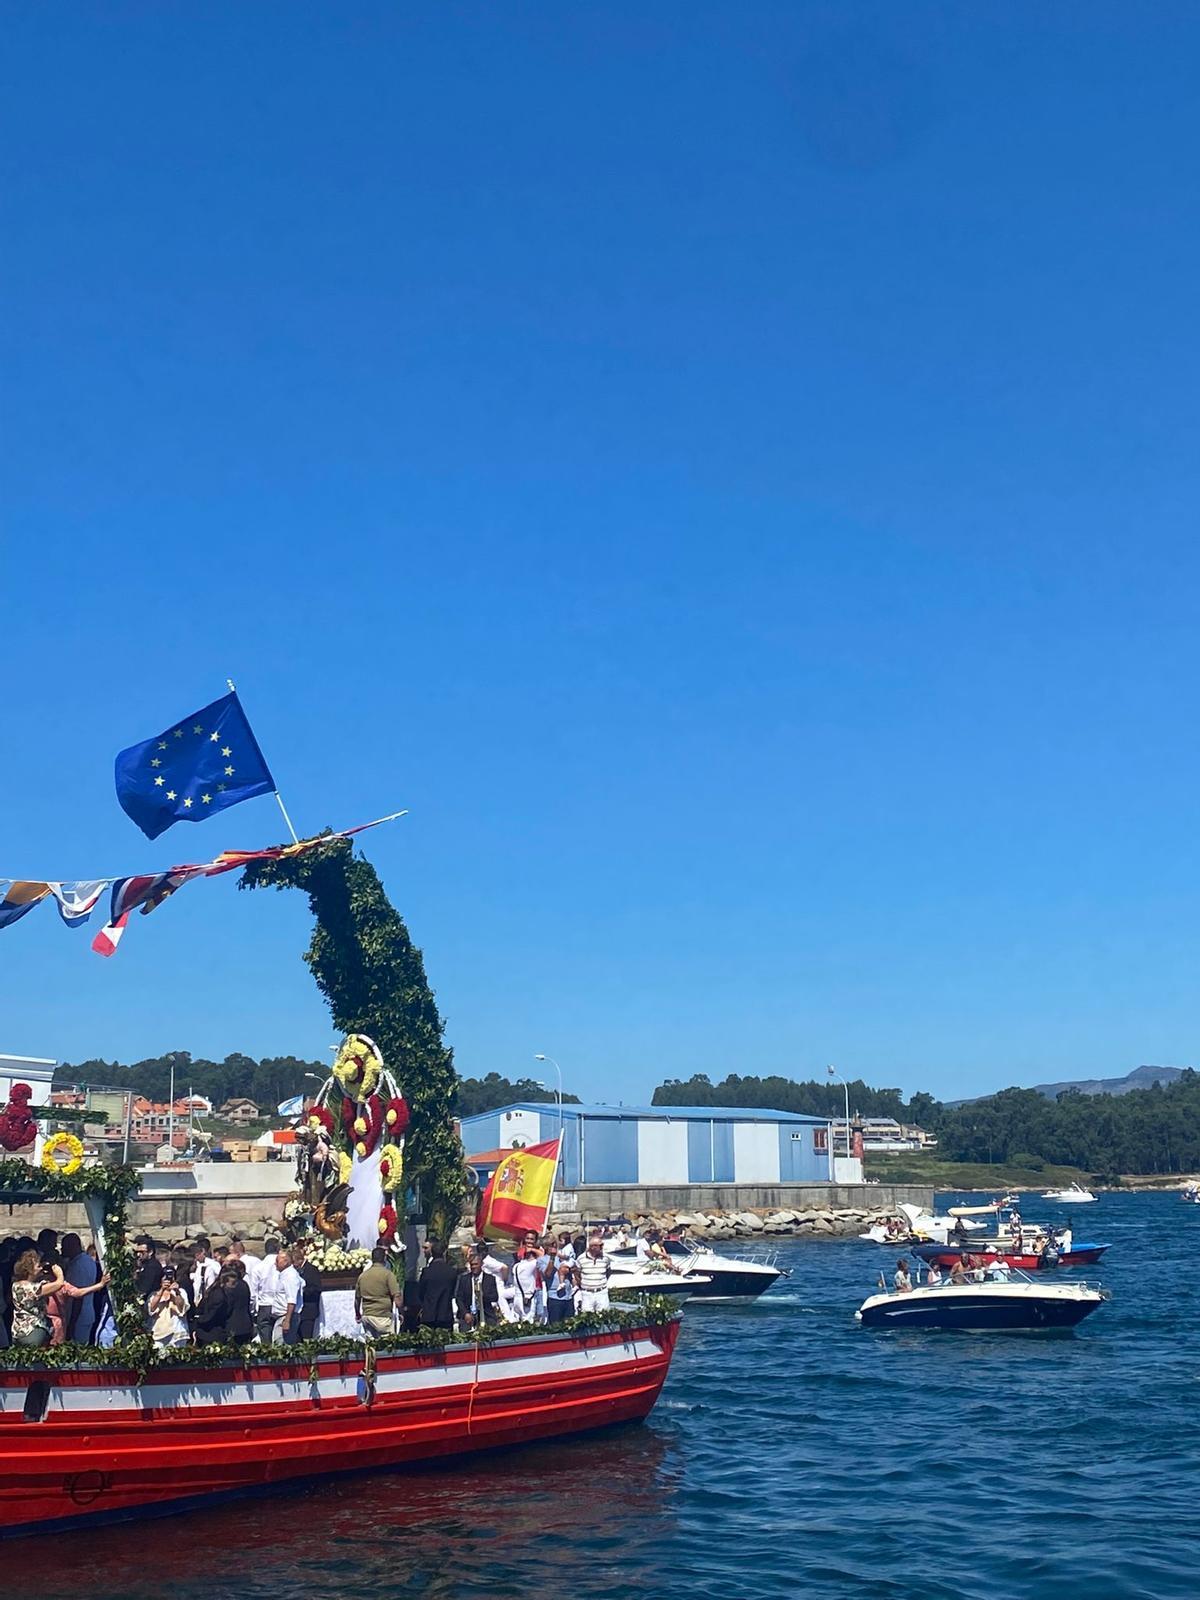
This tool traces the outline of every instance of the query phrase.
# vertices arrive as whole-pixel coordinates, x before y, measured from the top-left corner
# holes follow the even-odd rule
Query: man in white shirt
[[[496,1254],[495,1249],[485,1240],[480,1238],[475,1241],[474,1249],[481,1259],[483,1271],[497,1278],[501,1276],[502,1269],[509,1267],[510,1263],[503,1257]]]
[[[603,1250],[603,1244],[598,1236],[590,1239],[586,1254],[576,1263],[575,1273],[578,1290],[576,1298],[576,1308],[579,1313],[598,1312],[610,1309],[608,1282],[611,1271],[611,1265]]]
[[[303,1280],[292,1263],[290,1249],[280,1249],[272,1262],[268,1263],[260,1280],[258,1325],[260,1338],[266,1343],[265,1326],[269,1319],[270,1330],[269,1342],[279,1345],[296,1344],[299,1333],[299,1313],[303,1303]]]
[[[199,1239],[194,1248],[194,1264],[189,1276],[193,1308],[198,1307],[207,1291],[216,1280],[220,1272],[220,1264],[209,1254],[209,1243],[207,1239]]]
[[[537,1254],[537,1244],[531,1246],[527,1245],[525,1251],[516,1262],[513,1270],[517,1291],[521,1302],[524,1320],[540,1324],[546,1322],[546,1309],[544,1283],[541,1268],[542,1257]]]
[[[245,1269],[245,1281],[249,1290],[252,1314],[257,1311],[258,1297],[258,1287],[263,1271],[263,1259],[246,1251],[244,1243],[240,1238],[234,1238],[230,1245],[230,1259],[236,1261],[241,1261]]]

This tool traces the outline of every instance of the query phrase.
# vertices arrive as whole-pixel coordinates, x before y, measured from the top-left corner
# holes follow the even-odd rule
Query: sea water
[[[1200,1210],[1171,1195],[1101,1195],[1095,1205],[1059,1207],[1027,1198],[1025,1218],[1070,1221],[1078,1236],[1112,1243],[1103,1263],[1071,1275],[1104,1282],[1114,1297],[1072,1334],[1054,1337],[876,1332],[856,1327],[853,1312],[897,1254],[857,1240],[782,1241],[778,1253],[793,1275],[753,1305],[691,1307],[661,1401],[646,1425],[436,1467],[345,1479],[183,1516],[10,1543],[3,1548],[5,1592],[57,1600],[220,1600],[227,1595],[316,1600],[379,1600],[386,1596],[737,1600],[744,1596],[888,1600],[1193,1600],[1200,1595],[1197,1417],[1200,1389]]]

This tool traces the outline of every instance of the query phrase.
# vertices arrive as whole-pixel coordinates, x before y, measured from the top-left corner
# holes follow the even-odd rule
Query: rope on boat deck
[[[474,1399],[479,1383],[480,1341],[477,1336],[475,1340],[474,1373],[468,1399],[467,1432],[469,1438],[472,1432]]]
[[[365,1347],[360,1379],[364,1387],[360,1403],[369,1406],[375,1397],[376,1371],[376,1348],[373,1341],[368,1340]]]

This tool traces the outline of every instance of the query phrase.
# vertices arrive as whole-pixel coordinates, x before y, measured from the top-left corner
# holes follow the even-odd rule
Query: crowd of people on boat
[[[368,1338],[378,1337],[400,1327],[411,1332],[422,1326],[461,1331],[504,1323],[528,1322],[550,1326],[578,1313],[608,1310],[611,1266],[599,1228],[588,1234],[526,1232],[511,1252],[478,1238],[460,1263],[452,1262],[445,1243],[427,1239],[417,1271],[407,1274],[403,1288],[387,1264],[387,1252],[378,1249],[356,1283],[355,1311]]]
[[[906,1258],[898,1259],[893,1277],[893,1289],[898,1293],[907,1293],[919,1286],[935,1287],[947,1281],[952,1284],[961,1284],[985,1282],[1010,1282],[1013,1274],[1004,1257],[964,1254],[955,1260],[946,1274],[934,1261],[925,1265],[923,1275],[918,1267],[915,1272]]]
[[[112,1319],[107,1295],[108,1275],[102,1272],[93,1245],[85,1249],[79,1234],[70,1232],[60,1235],[48,1227],[33,1237],[18,1234],[0,1240],[0,1349],[12,1345],[35,1348],[72,1341],[94,1342],[98,1326]]]
[[[354,1286],[354,1316],[366,1338],[423,1327],[464,1331],[483,1326],[523,1322],[550,1326],[578,1313],[603,1311],[609,1307],[610,1248],[626,1241],[597,1227],[585,1234],[528,1232],[508,1250],[479,1238],[466,1252],[452,1254],[444,1241],[426,1240],[417,1264],[399,1280],[387,1249],[377,1248]],[[169,1245],[142,1233],[133,1240],[134,1284],[144,1312],[145,1326],[158,1347],[267,1344],[292,1345],[319,1334],[323,1280],[303,1243],[268,1237],[260,1257],[240,1238],[215,1247],[204,1236],[186,1244]],[[16,1236],[0,1241],[0,1347],[53,1345],[68,1341],[112,1346],[117,1328],[108,1293],[109,1274],[101,1270],[93,1244],[85,1248],[79,1234],[44,1229],[36,1238]],[[636,1241],[638,1256],[672,1266],[660,1239],[649,1235]]]
[[[354,1317],[367,1338],[423,1327],[464,1330],[507,1322],[553,1324],[579,1312],[608,1309],[610,1265],[599,1229],[590,1235],[527,1233],[510,1253],[480,1239],[457,1261],[442,1241],[426,1240],[416,1269],[399,1280],[387,1249],[377,1247],[354,1287]],[[306,1245],[268,1238],[260,1258],[240,1238],[214,1249],[206,1238],[188,1248],[167,1250],[143,1234],[134,1241],[136,1287],[144,1305],[147,1326],[158,1346],[267,1343],[291,1346],[321,1331],[322,1274],[308,1262]]]
[[[239,1238],[214,1248],[206,1237],[189,1246],[168,1249],[144,1234],[134,1240],[135,1285],[144,1307],[147,1327],[159,1348],[189,1345],[246,1345],[256,1342],[290,1346],[317,1334],[321,1302],[321,1273],[309,1262],[304,1242],[285,1243],[280,1237],[266,1240],[260,1257]]]

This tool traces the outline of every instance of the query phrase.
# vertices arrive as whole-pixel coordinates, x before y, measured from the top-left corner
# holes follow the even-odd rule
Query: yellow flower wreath
[[[58,1132],[47,1138],[44,1144],[41,1161],[42,1167],[49,1172],[67,1176],[73,1175],[82,1164],[84,1148],[78,1137],[70,1132]],[[60,1164],[57,1158],[59,1150],[68,1152],[67,1159]]]
[[[350,1034],[342,1043],[333,1066],[333,1074],[347,1095],[357,1101],[365,1100],[375,1091],[381,1075],[383,1065],[381,1053],[373,1041],[364,1035]]]

